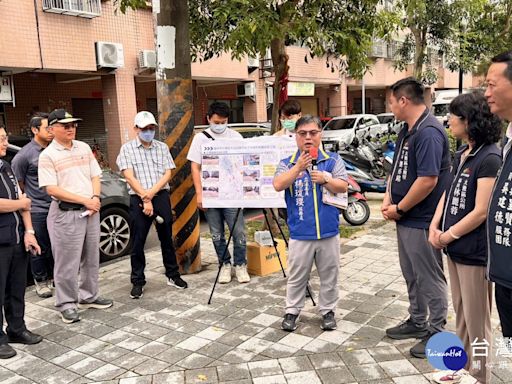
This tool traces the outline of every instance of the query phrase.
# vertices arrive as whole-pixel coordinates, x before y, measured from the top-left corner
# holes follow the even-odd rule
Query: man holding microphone
[[[300,312],[304,306],[306,287],[313,262],[315,262],[321,283],[319,298],[319,309],[323,319],[321,326],[323,330],[336,330],[335,310],[338,299],[338,277],[340,252],[339,235],[339,210],[334,206],[324,203],[322,197],[324,187],[331,193],[346,192],[348,187],[346,171],[341,157],[337,153],[326,152],[320,148],[322,125],[320,119],[306,114],[296,122],[296,139],[298,150],[295,154],[281,161],[276,171],[273,184],[277,191],[285,191],[288,219],[287,221],[290,233],[287,288],[285,317],[282,323],[282,330],[293,331],[297,328],[296,324]]]

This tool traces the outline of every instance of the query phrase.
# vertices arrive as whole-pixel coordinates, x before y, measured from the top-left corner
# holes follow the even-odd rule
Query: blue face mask
[[[141,130],[139,133],[139,137],[142,141],[150,143],[154,138],[155,136],[155,130]]]
[[[217,134],[221,134],[226,130],[227,126],[227,124],[210,124],[211,131]]]

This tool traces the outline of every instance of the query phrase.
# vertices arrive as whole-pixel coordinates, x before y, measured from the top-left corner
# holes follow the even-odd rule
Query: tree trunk
[[[271,135],[280,129],[279,120],[280,99],[279,95],[280,95],[281,86],[280,81],[284,75],[287,76],[289,71],[288,60],[288,56],[286,53],[284,40],[276,38],[271,41],[271,54],[275,77],[273,88],[274,99],[272,113],[272,118]]]
[[[425,52],[426,41],[422,34],[420,30],[416,28],[411,28],[411,30],[415,40],[415,50],[414,59],[413,76],[417,79],[421,81],[423,71],[423,67]]]
[[[195,193],[191,175],[190,162],[186,160],[186,154],[193,136],[193,118],[191,64],[189,38],[189,17],[187,0],[160,0],[160,12],[154,14],[157,22],[157,41],[161,41],[159,48],[165,48],[161,51],[161,57],[157,57],[156,81],[160,134],[168,145],[177,168],[172,172],[171,187],[171,204],[173,211],[172,235],[175,248],[177,261],[181,271],[185,273],[198,272],[201,268],[199,234],[199,215],[197,209]],[[168,59],[173,52],[175,56],[174,67]],[[171,37],[173,30],[175,34],[175,41]]]

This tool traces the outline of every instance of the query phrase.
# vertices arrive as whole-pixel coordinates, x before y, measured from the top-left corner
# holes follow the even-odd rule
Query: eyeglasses
[[[1,135],[0,138],[0,143],[6,143],[8,140],[8,136],[6,135]]]
[[[456,115],[452,113],[447,113],[446,117],[448,121],[451,117],[457,117],[455,118],[463,119],[463,117],[458,115]]]
[[[311,131],[300,131],[296,132],[296,134],[303,138],[306,138],[308,135],[312,137],[315,137],[323,131],[317,130],[313,130]]]

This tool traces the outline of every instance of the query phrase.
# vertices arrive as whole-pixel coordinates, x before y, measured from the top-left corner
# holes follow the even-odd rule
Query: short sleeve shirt
[[[43,150],[39,158],[39,165],[38,174],[40,187],[53,186],[57,186],[62,188],[68,192],[84,197],[90,198],[93,194],[92,178],[101,176],[102,172],[100,167],[89,145],[81,141],[73,140],[71,148],[66,148],[54,139],[47,148]]]
[[[211,139],[201,132],[196,134],[193,139],[187,156],[187,159],[197,164],[201,164],[201,145],[209,142]],[[220,139],[241,139],[243,138],[241,134],[229,128],[228,128],[221,134],[216,134],[209,128],[205,131],[212,136],[215,140]]]
[[[169,147],[164,143],[153,139],[149,147],[145,148],[138,137],[122,146],[117,159],[117,164],[120,170],[132,169],[135,177],[144,189],[150,189],[160,180],[167,170],[176,168],[175,164],[169,150]],[[129,186],[129,194],[133,195],[136,194]],[[163,189],[170,189],[167,183]]]
[[[31,212],[38,213],[48,212],[49,206],[52,198],[45,192],[45,190],[39,187],[38,170],[39,157],[44,148],[39,145],[35,140],[33,140],[23,147],[12,160],[11,166],[18,180],[24,183],[24,190],[27,195],[32,201]]]

